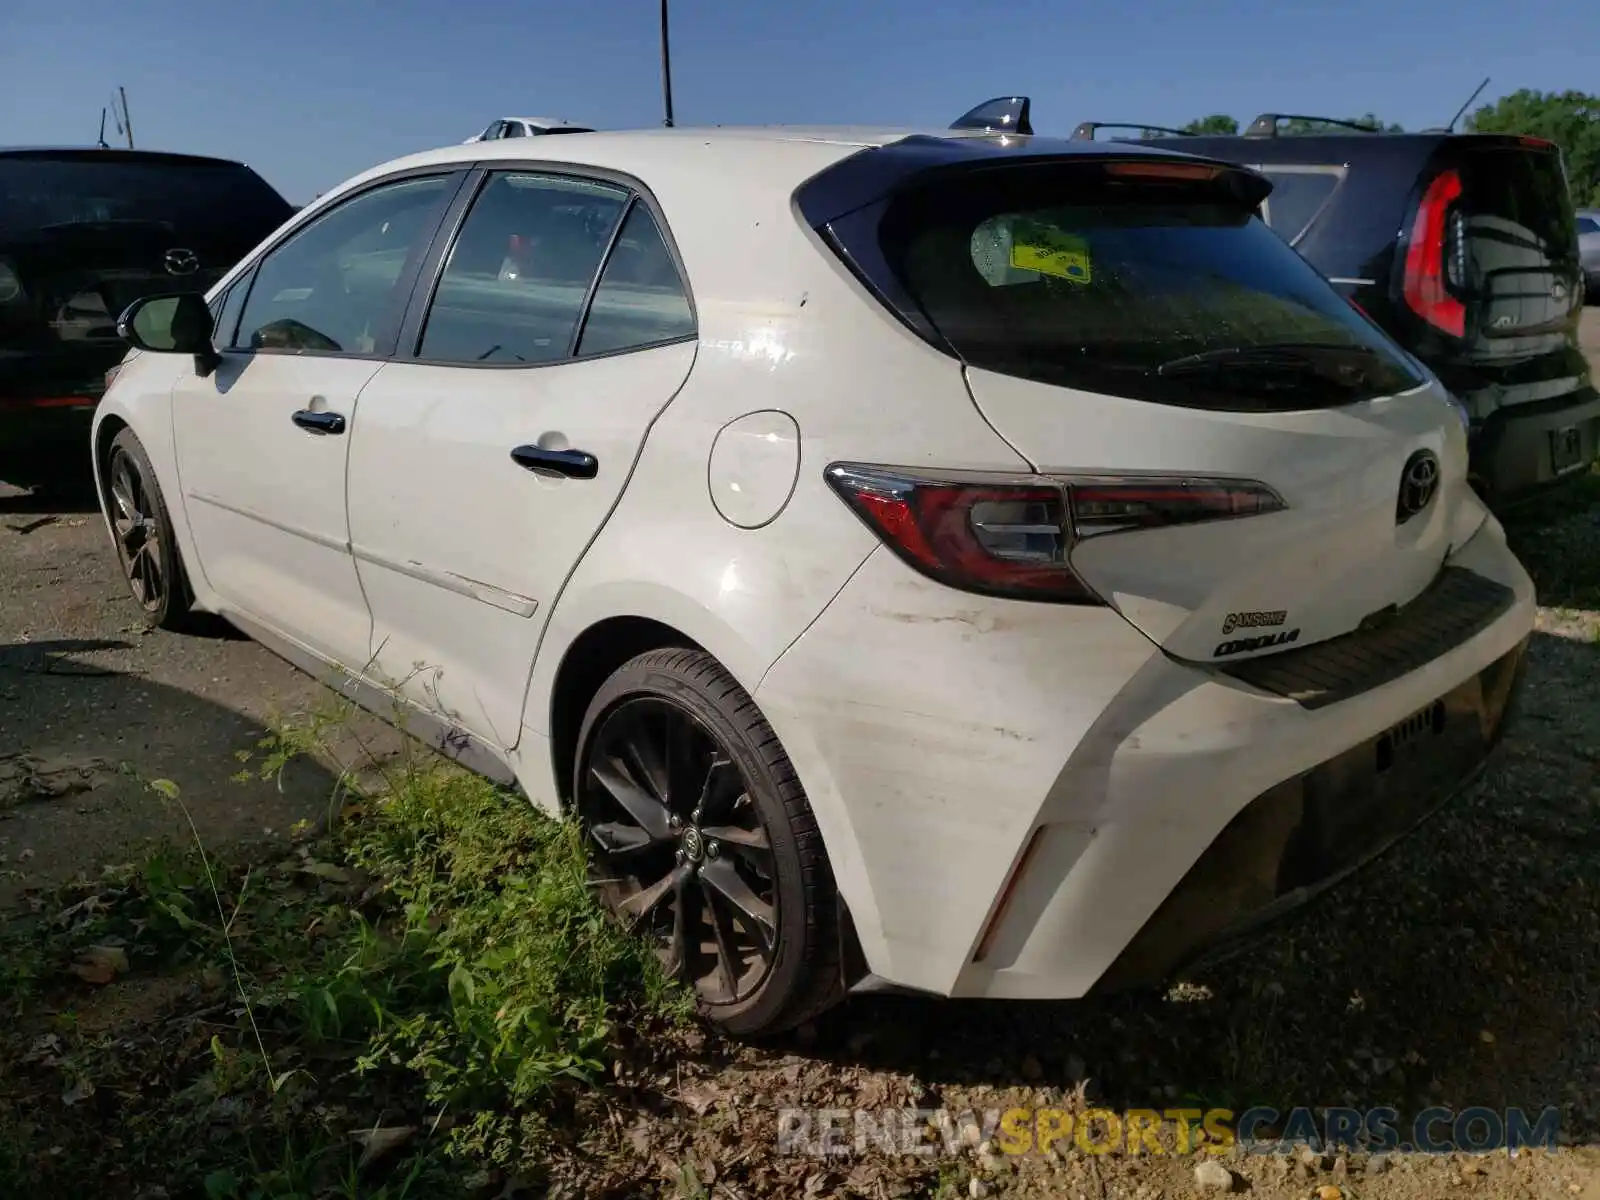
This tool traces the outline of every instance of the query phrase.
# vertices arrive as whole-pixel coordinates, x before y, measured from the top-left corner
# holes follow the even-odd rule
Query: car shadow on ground
[[[74,444],[16,445],[0,448],[0,519],[15,527],[21,523],[17,517],[93,514],[99,509],[86,443],[82,446]]]
[[[107,666],[127,644],[116,640],[59,640],[0,645],[0,914],[12,907],[23,891],[65,882],[84,870],[92,874],[107,864],[131,861],[146,841],[193,846],[196,836],[209,849],[263,840],[281,844],[295,822],[323,820],[335,795],[335,777],[313,760],[298,757],[271,781],[236,779],[242,765],[237,752],[251,750],[267,732],[261,725],[211,700]]]
[[[1387,854],[1266,934],[1247,954],[1176,979],[1172,988],[1066,1003],[946,1002],[894,997],[855,999],[821,1023],[815,1041],[792,1047],[808,1055],[914,1075],[933,1091],[974,1086],[1069,1089],[1081,1079],[1111,1107],[1249,1107],[1388,1106],[1412,1115],[1430,1106],[1524,1108],[1532,1118],[1549,1106],[1562,1106],[1562,1130],[1592,1136],[1599,1113],[1591,1106],[1600,1045],[1600,842],[1593,820],[1600,652],[1596,644],[1540,634],[1534,640],[1523,710],[1481,779]]]

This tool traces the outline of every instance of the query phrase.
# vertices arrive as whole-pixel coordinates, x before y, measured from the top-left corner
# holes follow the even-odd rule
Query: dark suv
[[[1386,134],[1343,122],[1321,122],[1330,131],[1288,135],[1279,131],[1286,115],[1263,114],[1239,136],[1186,135],[1177,131],[1085,123],[1072,136],[1092,139],[1101,127],[1143,130],[1139,141],[1247,165],[1265,174],[1275,186],[1261,208],[1264,220],[1366,314],[1435,373],[1469,411],[1475,483],[1491,502],[1503,504],[1586,470],[1600,453],[1600,402],[1577,337],[1584,291],[1576,222],[1560,151],[1548,141],[1527,137],[1433,132]]]
[[[128,303],[152,292],[205,289],[292,214],[291,206],[253,170],[237,162],[181,154],[111,149],[0,149],[0,448],[18,448],[85,432],[108,371],[122,359],[128,347],[117,335],[116,318]]]

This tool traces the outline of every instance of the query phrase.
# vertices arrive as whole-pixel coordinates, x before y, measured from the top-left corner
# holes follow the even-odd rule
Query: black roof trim
[[[1135,123],[1109,122],[1098,122],[1086,121],[1077,125],[1071,136],[1073,140],[1093,141],[1098,130],[1103,128],[1124,129],[1181,137],[1191,137],[1196,135],[1186,130]]]
[[[1054,138],[1001,135],[941,137],[919,134],[857,152],[810,178],[795,191],[795,203],[805,224],[817,229],[877,201],[917,176],[949,170],[1076,159],[1124,159],[1146,157],[1187,162],[1203,161],[1259,181],[1262,197],[1271,190],[1266,179],[1228,159],[1195,155],[1135,142],[1088,142]]]
[[[1380,134],[1384,132],[1381,128],[1353,121],[1303,114],[1269,112],[1258,115],[1246,128],[1243,136],[1254,137],[1279,137],[1279,123],[1286,120],[1300,120],[1341,129],[1347,129],[1368,134]]]
[[[169,151],[87,146],[0,146],[0,157],[54,158],[61,159],[90,159],[98,161],[157,162],[236,166],[242,167],[247,165],[239,160]]]

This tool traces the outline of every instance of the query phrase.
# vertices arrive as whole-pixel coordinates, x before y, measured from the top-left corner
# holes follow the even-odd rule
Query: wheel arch
[[[108,412],[100,417],[95,423],[92,434],[92,449],[94,476],[98,501],[102,515],[108,515],[109,470],[112,444],[120,432],[131,427],[127,419],[119,412]]]
[[[523,720],[529,732],[548,733],[553,811],[570,812],[578,736],[589,705],[605,679],[630,658],[652,649],[675,646],[701,650],[717,660],[755,701],[787,752],[795,745],[808,744],[808,734],[792,726],[789,714],[771,712],[757,697],[760,681],[786,646],[765,655],[707,610],[681,594],[649,586],[647,596],[635,585],[617,591],[631,603],[617,609],[587,601],[588,622],[551,630],[536,662]],[[860,868],[862,860],[853,824],[831,779],[817,779],[814,773],[825,760],[812,753],[790,754],[791,763],[807,796],[834,875],[841,911],[842,962],[848,986],[871,968],[872,951],[881,941],[871,887]],[[641,610],[659,613],[657,617],[640,616]]]
[[[630,659],[651,650],[672,647],[705,650],[696,640],[660,621],[640,616],[618,615],[602,619],[582,631],[565,649],[552,684],[548,707],[552,762],[556,795],[564,811],[573,797],[573,773],[582,723],[591,702],[605,680]]]

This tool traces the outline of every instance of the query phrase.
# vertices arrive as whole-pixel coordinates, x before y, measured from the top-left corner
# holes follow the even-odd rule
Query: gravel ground
[[[753,1049],[707,1043],[647,1087],[676,1103],[614,1114],[568,1168],[588,1191],[653,1170],[688,1196],[682,1167],[693,1163],[704,1195],[897,1195],[930,1193],[1084,1198],[1182,1196],[1201,1189],[1192,1157],[984,1155],[976,1145],[936,1161],[880,1152],[829,1160],[775,1153],[781,1108],[948,1108],[956,1112],[1019,1107],[1394,1107],[1405,1117],[1428,1107],[1560,1110],[1563,1151],[1488,1157],[1404,1155],[1395,1160],[1228,1157],[1232,1186],[1266,1196],[1442,1197],[1600,1197],[1600,778],[1600,491],[1592,490],[1508,523],[1544,600],[1523,711],[1490,769],[1474,788],[1382,860],[1241,956],[1164,992],[1069,1004],[928,1003],[899,999],[857,1000],[784,1046]],[[296,821],[318,817],[332,780],[322,768],[301,763],[276,786],[232,782],[235,751],[248,748],[275,716],[325,702],[326,692],[252,644],[224,633],[187,638],[142,633],[87,494],[61,485],[48,495],[0,498],[0,873],[0,906],[20,887],[48,884],[125,856],[141,838],[190,835],[184,814],[139,779],[173,779],[205,842],[280,835]],[[1585,336],[1600,354],[1600,310],[1589,311]]]
[[[120,860],[148,838],[190,838],[189,817],[208,846],[284,834],[298,821],[319,819],[332,790],[333,777],[316,764],[295,763],[275,783],[237,783],[237,752],[250,749],[271,722],[333,703],[333,694],[219,622],[196,637],[149,633],[129,596],[89,485],[71,460],[0,467],[0,536],[0,908],[22,888],[52,885]],[[369,737],[381,752],[397,742],[387,728],[364,718],[352,726],[352,736]],[[157,778],[177,783],[182,807],[146,785]],[[20,487],[36,480],[32,495]]]

